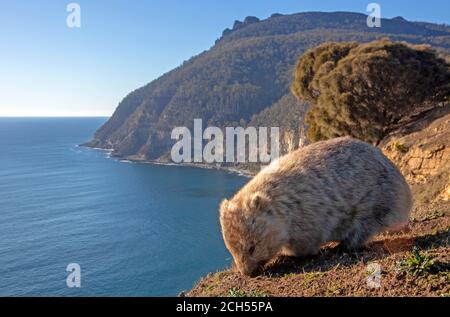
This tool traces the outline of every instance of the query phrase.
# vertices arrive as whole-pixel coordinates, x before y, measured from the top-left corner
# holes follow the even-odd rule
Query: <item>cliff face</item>
[[[170,137],[171,130],[176,126],[192,127],[194,118],[202,118],[205,124],[222,127],[238,125],[242,122],[267,126],[280,126],[282,134],[282,151],[287,151],[298,145],[304,127],[300,126],[306,105],[300,105],[289,94],[289,88],[292,78],[292,69],[298,58],[306,49],[326,41],[368,41],[387,36],[394,40],[430,44],[439,49],[450,51],[450,28],[426,23],[418,23],[397,19],[383,21],[382,28],[367,28],[365,15],[353,13],[315,13],[286,15],[276,14],[265,20],[250,17],[241,22],[237,21],[232,29],[228,29],[212,48],[190,59],[178,67],[145,86],[134,91],[124,98],[109,121],[98,130],[88,146],[112,149],[114,155],[143,160],[156,160],[166,156],[174,142]]]
[[[383,151],[399,168],[402,173],[410,184],[417,203],[442,200],[446,201],[450,201],[450,104],[445,104],[434,109],[419,119],[407,125],[395,133],[394,133],[382,143],[381,147]]]
[[[306,143],[306,133],[307,127],[304,122],[304,116],[309,107],[308,103],[302,103],[296,100],[292,94],[289,93],[284,96],[272,106],[253,116],[249,124],[251,126],[280,127],[280,154],[283,155],[288,153],[302,146]]]

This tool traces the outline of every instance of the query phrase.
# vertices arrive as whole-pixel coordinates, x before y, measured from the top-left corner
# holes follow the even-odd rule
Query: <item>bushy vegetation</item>
[[[304,120],[304,116],[309,106],[307,103],[298,102],[294,96],[289,93],[284,96],[270,107],[266,108],[261,112],[253,116],[249,124],[251,126],[281,127],[284,129],[297,130],[302,126]]]
[[[309,126],[308,137],[314,141],[349,135],[376,144],[402,119],[420,109],[425,101],[442,101],[450,92],[450,66],[427,45],[414,45],[382,39],[368,43],[360,44],[355,42],[333,43],[326,43],[310,50],[299,59],[295,72],[295,79],[291,87],[292,91],[299,99],[307,101],[313,104],[306,116],[306,122]]]

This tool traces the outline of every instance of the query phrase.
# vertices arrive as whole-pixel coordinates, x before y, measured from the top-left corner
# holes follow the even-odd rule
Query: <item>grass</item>
[[[205,289],[206,292],[209,293],[213,291],[216,287],[216,285],[214,284],[209,284],[211,285],[207,285]]]
[[[220,286],[221,280],[225,274],[225,272],[216,272],[216,275],[210,275],[214,277],[213,278],[209,284],[205,287],[205,291],[208,295],[209,294],[214,291],[214,290]]]
[[[429,273],[433,270],[435,266],[435,262],[434,258],[423,253],[416,247],[414,247],[409,256],[404,260],[400,262],[400,267],[401,271],[408,272],[415,276],[419,276],[424,275]]]
[[[436,211],[428,214],[419,219],[413,218],[412,221],[415,222],[419,222],[428,221],[443,217],[445,216],[445,214],[444,212]]]
[[[303,278],[302,284],[303,286],[307,286],[311,284],[314,281],[318,279],[322,276],[323,273],[321,272],[310,272],[308,273],[304,273]]]
[[[232,288],[228,290],[228,296],[231,297],[268,297],[268,296],[265,292],[261,292],[256,290],[251,290],[250,292],[246,292],[238,289],[239,288]]]
[[[401,153],[407,153],[409,149],[406,145],[403,144],[398,142],[394,142],[393,145],[394,150],[395,150]]]
[[[339,296],[340,294],[340,287],[336,285],[329,285],[325,291],[324,296],[326,297],[330,297]]]
[[[289,273],[285,274],[281,277],[286,280],[294,278],[298,276],[298,274],[294,273]]]
[[[289,280],[294,278],[301,277],[301,284],[302,286],[306,286],[310,285],[316,280],[320,278],[323,274],[322,272],[306,272],[302,274],[300,273],[287,273],[282,276],[283,281],[284,280]]]

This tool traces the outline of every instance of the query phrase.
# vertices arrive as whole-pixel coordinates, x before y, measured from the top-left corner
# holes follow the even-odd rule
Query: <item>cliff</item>
[[[381,145],[383,151],[392,161],[396,163],[402,173],[410,184],[417,203],[428,203],[442,200],[448,202],[450,199],[450,104],[445,104],[429,111],[421,118],[407,125],[384,140]]]

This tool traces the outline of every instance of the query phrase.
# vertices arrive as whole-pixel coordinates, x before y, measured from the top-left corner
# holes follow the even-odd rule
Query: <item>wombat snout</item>
[[[241,262],[239,264],[233,263],[235,264],[235,268],[242,274],[250,277],[254,277],[259,275],[262,271],[265,263],[267,263],[264,261],[258,262],[250,260],[251,261]]]

